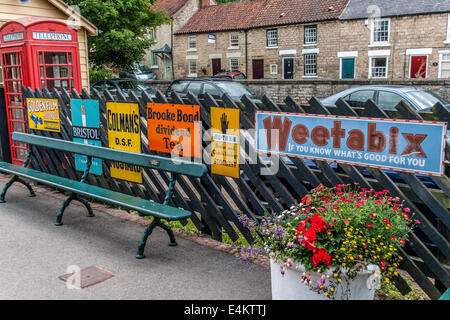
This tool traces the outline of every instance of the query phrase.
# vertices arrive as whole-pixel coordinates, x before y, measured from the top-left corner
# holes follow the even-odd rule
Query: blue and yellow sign
[[[137,153],[141,153],[141,135],[140,128],[139,105],[135,103],[107,102],[106,106],[107,112],[108,140],[110,148]],[[111,177],[138,183],[142,183],[142,168],[138,166],[128,164],[120,162],[112,161],[111,164]]]
[[[93,145],[101,146],[100,131],[100,117],[99,104],[97,100],[91,100],[71,99],[71,110],[73,133],[73,141],[75,142]],[[102,160],[97,158],[93,158],[89,173],[98,175],[102,175]],[[76,170],[84,172],[86,168],[87,158],[86,156],[75,154],[75,164]]]
[[[38,130],[50,131],[55,132],[60,132],[60,128],[59,107],[57,99],[49,99],[31,98],[27,98],[27,111],[28,115],[29,129]]]

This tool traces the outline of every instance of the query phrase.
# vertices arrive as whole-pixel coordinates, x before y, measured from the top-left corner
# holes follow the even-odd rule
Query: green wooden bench
[[[13,140],[24,143],[28,145],[28,151],[23,167],[0,161],[0,171],[13,176],[4,187],[0,197],[0,203],[5,202],[5,196],[8,189],[14,182],[22,183],[27,187],[32,198],[35,194],[31,185],[21,178],[30,179],[34,181],[67,191],[71,194],[63,203],[57,215],[56,222],[57,227],[61,225],[64,211],[71,201],[76,200],[82,203],[88,209],[88,216],[92,217],[93,213],[88,201],[80,197],[86,197],[137,211],[142,216],[150,216],[154,218],[152,222],[146,229],[138,246],[137,259],[144,258],[144,250],[147,239],[157,225],[162,228],[168,233],[171,247],[177,245],[173,232],[169,226],[163,223],[161,219],[172,221],[184,219],[191,216],[191,212],[168,205],[173,193],[177,175],[180,174],[195,177],[203,177],[207,171],[205,164],[184,161],[145,154],[140,154],[62,140],[29,134],[15,132],[11,135]],[[165,199],[162,204],[113,191],[86,183],[93,157],[113,161],[121,162],[172,173]],[[31,158],[32,145],[44,147],[87,156],[87,164],[80,182],[73,180],[27,168]]]

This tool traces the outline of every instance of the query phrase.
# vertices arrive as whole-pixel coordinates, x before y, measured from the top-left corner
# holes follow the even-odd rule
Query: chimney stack
[[[204,8],[210,5],[210,0],[200,0],[200,9]]]

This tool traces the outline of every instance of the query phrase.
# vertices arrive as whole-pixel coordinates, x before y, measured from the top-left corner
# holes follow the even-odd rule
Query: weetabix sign
[[[56,132],[60,132],[60,126],[59,107],[57,99],[49,99],[31,98],[27,98],[26,102],[27,104],[28,121],[30,129],[48,131]]]
[[[152,103],[148,103],[147,108],[148,138],[148,145],[150,150],[159,152],[172,154],[180,156],[201,158],[201,130],[200,107],[197,105],[185,105]]]
[[[434,176],[442,176],[444,168],[444,155],[447,124],[440,122],[350,117],[285,113],[256,112],[256,148],[258,152],[271,153],[310,159],[333,161],[346,164],[415,173],[419,173]]]
[[[141,153],[141,137],[140,128],[139,105],[136,103],[107,102],[106,105],[107,112],[108,138],[109,148],[138,153]],[[141,167],[120,162],[115,161],[111,161],[111,177],[138,183],[142,183],[142,171]]]
[[[239,109],[219,108],[211,107],[211,150],[211,173],[235,178],[239,178],[240,174],[239,163],[240,148],[239,133]]]
[[[100,113],[98,100],[91,100],[71,99],[71,111],[73,134],[73,141],[75,142],[99,146],[102,145],[100,137]],[[86,169],[87,157],[83,155],[75,154],[75,164],[76,170],[84,172]],[[102,160],[97,158],[93,158],[89,172],[98,175],[102,175]]]

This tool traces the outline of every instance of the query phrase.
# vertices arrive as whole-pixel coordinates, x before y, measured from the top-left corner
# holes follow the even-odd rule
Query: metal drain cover
[[[91,266],[80,270],[79,272],[75,272],[68,274],[63,275],[58,278],[66,282],[70,277],[70,281],[74,283],[74,285],[79,285],[80,288],[85,288],[97,284],[115,276],[113,274],[107,271],[101,269],[95,266]]]

